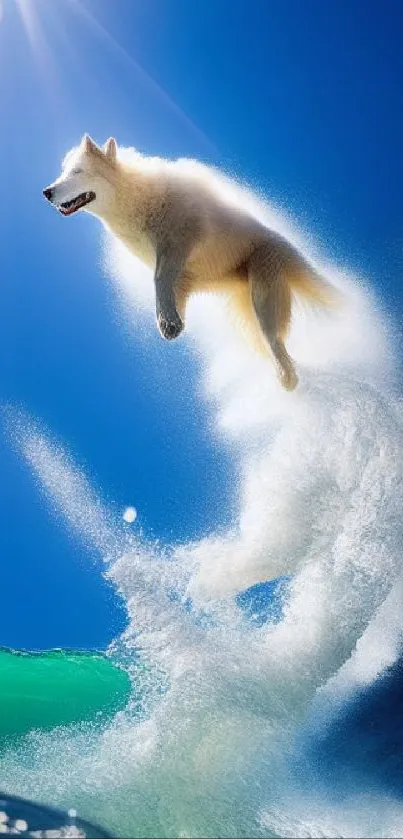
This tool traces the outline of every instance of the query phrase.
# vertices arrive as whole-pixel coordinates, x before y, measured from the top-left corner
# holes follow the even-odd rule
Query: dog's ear
[[[86,152],[90,152],[99,151],[99,149],[95,142],[92,139],[88,134],[84,134],[83,139],[82,137],[81,145],[84,151]]]
[[[103,149],[105,155],[109,162],[115,163],[117,155],[117,147],[116,140],[111,137],[105,142]]]

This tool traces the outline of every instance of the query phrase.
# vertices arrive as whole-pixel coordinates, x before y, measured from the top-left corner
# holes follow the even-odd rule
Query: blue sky
[[[354,0],[205,0],[147,0],[34,0],[20,4],[32,12],[31,44],[15,0],[5,0],[0,31],[0,84],[2,200],[0,204],[1,305],[0,310],[0,399],[38,418],[70,449],[118,509],[135,504],[144,533],[167,542],[196,538],[226,524],[233,514],[237,463],[233,453],[211,434],[208,410],[198,396],[198,366],[183,343],[164,345],[152,326],[146,343],[125,326],[100,260],[100,226],[92,217],[63,219],[42,201],[41,190],[58,172],[62,156],[87,130],[100,142],[114,134],[119,143],[166,156],[196,156],[223,166],[263,189],[269,198],[292,213],[316,238],[325,253],[370,280],[399,322],[402,307],[403,231],[401,221],[403,122],[401,100],[403,69],[401,38],[403,14],[400,0],[381,2]],[[0,543],[2,562],[2,608],[0,614],[0,644],[16,647],[104,647],[125,624],[124,610],[100,573],[100,561],[77,541],[45,504],[32,477],[3,428],[0,439],[2,469]]]

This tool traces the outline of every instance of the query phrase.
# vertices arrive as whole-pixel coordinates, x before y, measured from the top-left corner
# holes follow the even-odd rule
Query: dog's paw
[[[292,392],[297,387],[299,380],[297,375],[292,365],[289,367],[281,370],[279,374],[280,383],[285,390]]]
[[[157,322],[159,331],[162,337],[167,340],[172,340],[178,337],[184,328],[184,324],[178,314],[173,318],[167,318],[163,315],[159,314],[157,318]]]

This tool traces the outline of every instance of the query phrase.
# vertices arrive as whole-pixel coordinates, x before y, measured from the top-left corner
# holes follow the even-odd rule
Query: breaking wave
[[[105,556],[106,572],[126,602],[128,628],[109,651],[133,679],[130,702],[101,733],[83,725],[30,734],[0,757],[0,786],[14,793],[74,808],[84,817],[102,822],[118,836],[165,837],[320,836],[403,836],[403,806],[397,790],[369,779],[361,767],[336,773],[337,760],[325,762],[326,738],[340,726],[352,702],[397,662],[401,649],[403,437],[400,403],[395,393],[394,334],[369,290],[343,272],[324,265],[327,275],[344,293],[349,305],[332,321],[296,312],[290,342],[290,353],[299,360],[300,385],[293,394],[282,393],[269,366],[245,347],[227,322],[224,301],[197,298],[188,310],[188,332],[200,365],[200,397],[210,402],[214,433],[230,440],[240,471],[238,518],[226,534],[162,550],[127,532],[97,496],[88,479],[59,444],[35,422],[22,416],[13,424],[15,440],[53,504],[86,542]],[[148,307],[153,295],[149,275],[121,245],[107,237],[104,258],[127,314],[153,326]],[[217,187],[300,244],[300,238],[288,223],[249,193],[219,176]],[[258,594],[278,580],[266,616],[258,608]],[[317,263],[321,260],[311,244],[310,254]],[[199,166],[199,177],[211,177]]]

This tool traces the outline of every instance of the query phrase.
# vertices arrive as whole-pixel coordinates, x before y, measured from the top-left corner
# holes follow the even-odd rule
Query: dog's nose
[[[50,187],[43,189],[43,194],[45,198],[49,201],[53,201],[52,200],[53,191],[51,187]]]

